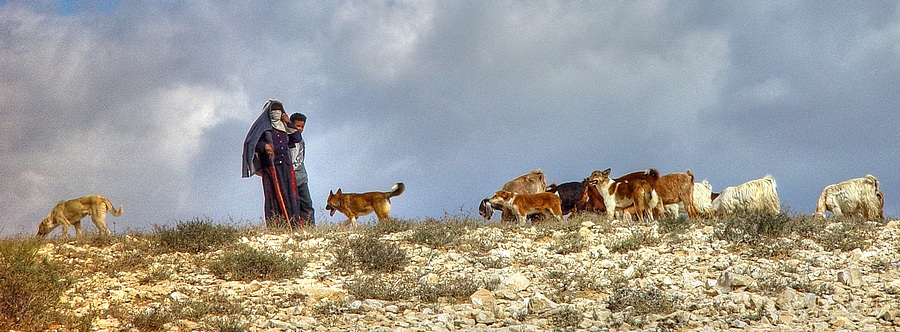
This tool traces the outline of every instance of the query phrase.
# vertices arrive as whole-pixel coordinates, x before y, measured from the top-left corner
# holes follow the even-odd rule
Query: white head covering
[[[277,120],[272,119],[271,104],[276,103],[281,104],[281,102],[275,99],[269,99],[265,104],[262,112],[251,127],[243,143],[242,168],[242,177],[249,177],[257,171],[258,167],[258,159],[255,153],[255,147],[259,139],[264,132],[271,129],[275,129],[292,135],[297,130],[286,126],[280,119],[280,113],[279,111]]]
[[[285,122],[281,121],[282,115],[286,113],[283,110],[283,104],[279,101],[275,99],[270,99],[267,103],[265,109],[267,109],[269,114],[269,118],[271,122],[274,129],[291,134],[297,131],[296,129],[285,126]],[[273,110],[272,106],[275,102],[282,106],[282,110],[274,109]]]

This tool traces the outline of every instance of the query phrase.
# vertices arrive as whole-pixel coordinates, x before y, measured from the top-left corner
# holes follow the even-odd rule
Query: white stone
[[[553,309],[559,305],[540,293],[535,293],[533,297],[529,298],[527,303],[528,305],[528,312],[531,314],[541,314]]]

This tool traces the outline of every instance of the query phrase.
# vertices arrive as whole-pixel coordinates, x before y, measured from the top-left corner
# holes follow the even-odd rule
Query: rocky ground
[[[96,330],[136,330],[132,324],[109,313],[110,308],[125,308],[134,312],[158,310],[174,303],[210,298],[211,294],[241,307],[238,324],[248,331],[350,331],[359,330],[414,331],[681,330],[697,331],[745,330],[806,331],[836,330],[857,331],[900,331],[900,220],[876,224],[873,244],[864,249],[828,250],[808,239],[795,239],[780,255],[759,255],[760,251],[715,238],[716,226],[693,227],[676,234],[660,234],[658,225],[620,224],[596,224],[588,219],[573,229],[548,230],[537,227],[478,227],[462,237],[468,240],[437,248],[409,241],[410,231],[381,235],[381,241],[398,244],[410,258],[403,270],[386,276],[397,288],[412,287],[409,282],[436,286],[449,280],[480,282],[483,287],[460,299],[441,299],[437,301],[366,299],[351,295],[346,286],[368,274],[335,266],[339,232],[264,233],[240,239],[254,248],[305,257],[308,261],[302,277],[279,280],[229,281],[215,277],[200,261],[218,253],[193,254],[175,253],[148,258],[148,267],[81,274],[62,300],[78,315],[99,312],[92,323]],[[93,246],[74,243],[49,243],[42,249],[55,261],[81,260],[105,265],[124,254],[123,245]],[[164,325],[170,331],[213,330],[210,318],[180,318]],[[635,241],[635,235],[656,237],[656,241]],[[630,249],[623,245],[626,238],[642,245]],[[566,232],[578,232],[578,239],[566,237]]]

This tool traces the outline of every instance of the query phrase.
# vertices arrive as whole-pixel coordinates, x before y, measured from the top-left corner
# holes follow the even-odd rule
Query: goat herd
[[[541,215],[558,219],[569,213],[588,212],[604,215],[609,219],[618,218],[629,219],[633,216],[641,220],[650,220],[664,216],[673,217],[685,212],[689,218],[721,216],[737,213],[778,213],[781,209],[774,178],[770,175],[713,193],[708,182],[695,183],[694,176],[689,169],[684,173],[672,173],[661,176],[656,169],[633,172],[617,178],[610,178],[610,169],[594,171],[582,181],[547,185],[544,172],[538,169],[507,182],[501,189],[481,202],[478,212],[488,221],[496,210],[502,210],[502,220],[507,221],[515,220],[524,225],[529,216]],[[861,217],[870,220],[883,219],[884,195],[878,188],[878,180],[872,174],[826,186],[818,199],[815,216],[823,218],[827,210],[835,216],[848,216]]]

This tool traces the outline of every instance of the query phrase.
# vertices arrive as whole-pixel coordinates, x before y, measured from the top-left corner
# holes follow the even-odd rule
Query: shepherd
[[[268,227],[285,227],[294,228],[303,226],[297,197],[296,182],[289,147],[303,140],[301,134],[286,114],[282,103],[275,99],[269,99],[264,106],[262,113],[252,125],[244,141],[242,161],[242,177],[247,178],[253,175],[261,176],[262,180],[266,223]]]

